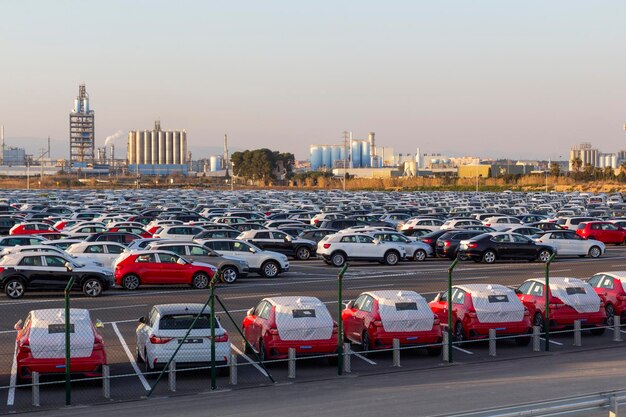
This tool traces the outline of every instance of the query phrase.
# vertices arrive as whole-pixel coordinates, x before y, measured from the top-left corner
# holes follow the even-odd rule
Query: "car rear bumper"
[[[572,311],[560,312],[556,309],[551,309],[549,318],[551,327],[556,329],[560,328],[573,327],[575,320],[580,320],[583,327],[594,327],[606,325],[606,316],[603,309],[596,313],[579,313],[572,309]]]
[[[30,379],[32,376],[32,372],[38,372],[41,374],[65,374],[65,358],[57,358],[41,359],[29,357],[19,360],[17,366],[17,375],[23,379]],[[102,366],[107,364],[106,355],[103,351],[97,352],[86,358],[71,358],[70,363],[70,370],[71,374],[81,374],[90,377],[102,376]]]
[[[398,339],[400,343],[400,346],[415,346],[441,343],[442,339],[442,335],[441,328],[437,325],[438,329],[426,331],[404,332],[387,332],[383,330],[380,330],[370,333],[370,337],[373,342],[374,349],[388,349],[393,347],[393,340]]]
[[[338,348],[338,341],[335,333],[331,339],[319,340],[296,340],[292,341],[276,340],[265,340],[268,358],[275,359],[283,359],[288,357],[288,352],[290,348],[295,349],[297,356],[312,356],[336,353]]]
[[[506,336],[530,334],[532,330],[530,319],[520,322],[485,323],[475,322],[467,324],[467,332],[470,339],[483,339],[488,338],[490,329],[496,329],[496,336]]]

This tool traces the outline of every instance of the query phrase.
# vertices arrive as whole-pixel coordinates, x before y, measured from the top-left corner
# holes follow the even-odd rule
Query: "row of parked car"
[[[532,326],[539,326],[543,332],[548,309],[551,329],[557,330],[573,326],[574,321],[578,320],[595,335],[604,334],[606,326],[612,325],[615,316],[626,316],[626,271],[596,273],[587,282],[574,278],[552,277],[550,281],[547,306],[544,278],[530,279],[514,289],[498,284],[471,284],[454,286],[451,293],[441,292],[429,303],[418,293],[408,290],[385,290],[367,291],[347,303],[341,314],[344,340],[359,345],[362,352],[392,348],[393,339],[398,339],[402,347],[424,347],[430,356],[439,356],[442,346],[442,325],[448,323],[448,300],[450,296],[453,308],[451,325],[456,343],[489,338],[489,329],[496,329],[498,336],[512,336],[517,345],[529,345]],[[242,332],[248,342],[242,342],[246,353],[256,352],[262,361],[287,358],[289,349],[295,349],[297,356],[327,355],[331,362],[335,362],[338,343],[338,325],[323,302],[312,296],[282,296],[264,298],[254,307],[248,310],[242,322]],[[227,374],[231,348],[229,336],[216,317],[212,318],[201,304],[179,304],[155,305],[139,322],[136,332],[136,360],[144,364],[146,373],[162,369],[180,345],[175,361],[181,366],[211,363],[210,330],[212,319],[215,325],[215,358],[222,374]],[[21,383],[27,381],[35,371],[46,374],[62,372],[64,361],[64,316],[60,309],[33,310],[15,325],[17,332],[17,375]],[[92,322],[88,310],[72,309],[69,316],[72,323],[71,370],[89,377],[100,376],[107,359],[102,337],[98,332],[101,322]],[[188,338],[183,338],[197,316],[197,320]]]

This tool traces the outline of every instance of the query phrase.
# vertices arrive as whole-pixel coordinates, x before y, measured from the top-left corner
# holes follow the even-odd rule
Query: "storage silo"
[[[329,162],[331,158],[331,151],[329,146],[325,145],[323,145],[322,147],[321,145],[322,155],[322,166],[328,168],[329,166]]]
[[[158,148],[159,146],[158,155],[158,164],[165,164],[166,157],[165,148],[166,148],[165,143],[166,142],[165,137],[166,136],[164,131],[160,130],[158,132],[158,144],[159,142]]]
[[[180,144],[181,160],[181,164],[186,164],[187,162],[187,147],[186,134],[186,130],[185,132],[184,130],[180,132]]]
[[[158,164],[158,150],[159,146],[158,141],[158,133],[155,129],[150,132],[151,142],[151,164]]]
[[[352,168],[360,168],[361,166],[361,151],[362,153],[361,146],[361,141],[355,140],[353,140],[351,144],[351,164]]]
[[[368,141],[362,141],[361,144],[361,167],[367,168],[371,167],[370,146],[370,142]]]
[[[180,154],[180,132],[178,131],[173,131],[172,150],[172,163],[175,164],[179,164],[181,163]]]
[[[165,134],[165,164],[172,164],[173,158],[172,152],[173,146],[173,136],[172,131],[166,131]]]
[[[617,167],[617,155],[615,154],[611,154],[611,158],[610,165],[613,169],[616,169]]]
[[[333,168],[337,165],[337,161],[339,161],[342,159],[341,156],[341,148],[343,148],[339,145],[333,145],[331,148],[331,158],[332,162],[331,163],[331,167]]]
[[[322,148],[316,145],[312,145],[310,148],[310,155],[311,169],[314,170],[318,170],[322,165],[323,161]]]
[[[136,145],[136,163],[139,164],[144,164],[145,162],[143,153],[144,151],[144,142],[145,136],[143,131],[136,131],[137,138]]]
[[[144,164],[151,164],[151,153],[152,155],[151,146],[151,131],[145,129],[144,134],[144,157],[143,155]]]
[[[128,164],[135,164],[136,162],[136,136],[134,131],[130,131],[128,134],[128,146],[127,144],[128,152]]]

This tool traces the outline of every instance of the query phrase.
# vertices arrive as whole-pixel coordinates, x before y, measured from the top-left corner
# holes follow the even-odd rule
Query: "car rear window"
[[[489,295],[488,297],[488,301],[491,303],[508,302],[509,300],[507,295]]]
[[[179,314],[175,315],[166,315],[161,318],[159,324],[159,330],[185,330],[190,328],[196,316],[195,314]],[[193,328],[196,329],[206,329],[210,328],[210,314],[204,314],[199,316]],[[215,322],[215,328],[219,327],[217,322]]]
[[[396,311],[407,311],[411,310],[416,311],[418,310],[417,303],[415,302],[396,302],[395,305]]]
[[[315,309],[296,309],[292,310],[292,317],[295,318],[305,318],[316,317],[316,314]]]
[[[61,323],[62,324],[52,324],[48,325],[48,333],[50,334],[54,334],[65,333],[65,324]],[[74,324],[70,324],[70,327],[69,332],[71,333],[75,333],[75,328]]]
[[[586,294],[585,289],[581,287],[569,287],[565,289],[568,295],[582,294]]]

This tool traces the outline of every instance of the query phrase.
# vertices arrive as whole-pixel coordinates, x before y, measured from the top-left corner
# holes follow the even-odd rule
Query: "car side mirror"
[[[23,326],[23,321],[21,318],[19,321],[15,323],[14,328],[17,332],[18,331],[22,330]]]
[[[291,242],[293,240],[291,236],[285,236],[284,240],[286,241],[284,242]]]
[[[147,317],[143,316],[139,318],[138,321],[139,323],[146,324],[146,318]]]
[[[67,271],[70,272],[73,270],[73,266],[70,262],[66,262],[64,265]]]
[[[247,313],[247,316],[251,316],[254,315],[254,308],[255,307],[251,308],[247,311],[246,315]]]
[[[95,323],[95,327],[99,329],[104,328],[104,324],[100,319],[96,319]]]

